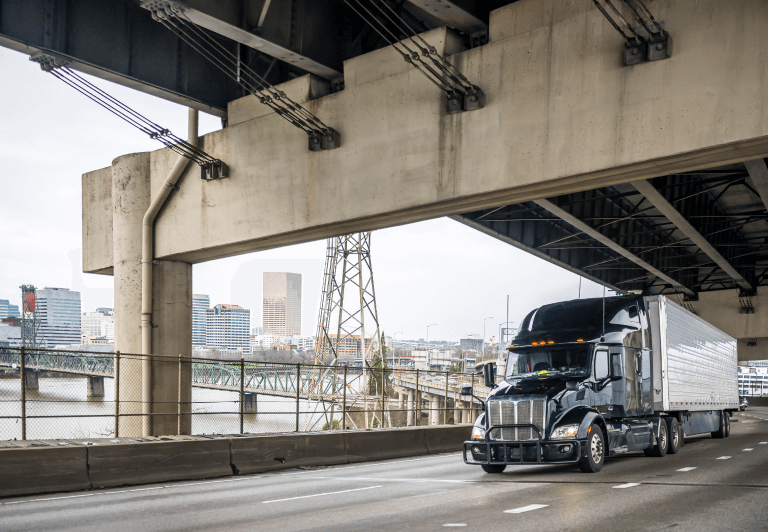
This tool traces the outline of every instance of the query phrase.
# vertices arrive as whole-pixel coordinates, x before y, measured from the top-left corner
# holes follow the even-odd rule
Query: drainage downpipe
[[[141,300],[141,341],[142,352],[145,356],[142,360],[142,391],[143,435],[150,436],[153,432],[152,402],[153,397],[152,390],[152,361],[150,357],[152,353],[152,341],[153,281],[154,239],[154,223],[157,216],[190,161],[185,156],[179,156],[163,184],[161,189],[153,199],[143,219],[142,230],[142,252],[141,271],[142,275]],[[190,108],[188,112],[188,142],[196,147],[198,143],[198,111]]]

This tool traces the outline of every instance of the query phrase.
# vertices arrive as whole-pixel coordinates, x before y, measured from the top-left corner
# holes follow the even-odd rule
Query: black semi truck
[[[464,462],[479,465],[488,473],[500,473],[511,464],[578,464],[583,472],[599,472],[607,457],[637,451],[659,458],[682,448],[685,436],[709,433],[717,439],[730,435],[730,416],[739,409],[736,340],[664,296],[624,296],[620,297],[575,300],[543,306],[528,314],[508,351],[503,380],[498,385],[493,364],[482,366],[486,386],[493,389],[484,402],[484,410],[474,425],[471,440],[464,443]],[[463,396],[473,395],[471,386],[461,386]]]

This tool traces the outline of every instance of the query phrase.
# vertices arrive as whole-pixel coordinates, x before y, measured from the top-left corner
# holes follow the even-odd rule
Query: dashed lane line
[[[697,469],[697,467],[687,467],[676,470],[679,472],[686,472],[691,471]]]
[[[446,523],[441,526],[445,527],[465,527],[468,525],[465,523]]]
[[[745,452],[752,451],[753,451],[753,448],[746,448],[742,450]]]
[[[641,485],[640,483],[627,483],[621,485],[613,486],[614,489],[624,489],[633,487]]]
[[[548,507],[548,505],[540,504],[533,504],[515,509],[505,510],[504,513],[508,513],[515,514],[523,513]]]
[[[352,489],[345,490],[333,492],[328,492],[294,497],[275,500],[262,501],[263,504],[281,502],[301,499],[333,495],[361,491],[379,488],[383,486],[368,486],[368,487]]]
[[[722,457],[718,457],[717,460],[726,460],[731,458],[731,456],[720,456]]]

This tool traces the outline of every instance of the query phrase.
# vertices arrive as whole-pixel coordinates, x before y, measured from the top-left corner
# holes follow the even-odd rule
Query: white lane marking
[[[743,451],[751,451],[754,449],[752,448],[747,448],[743,449]]]
[[[523,507],[504,511],[504,513],[508,513],[515,514],[522,513],[548,507],[548,505],[540,504],[533,504]]]
[[[722,457],[718,457],[717,460],[726,460],[731,458],[731,456],[720,456]]]
[[[393,464],[405,463],[417,461],[430,460],[441,458],[452,458],[456,455],[462,454],[459,451],[454,453],[442,453],[438,455],[412,459],[386,461],[388,460],[378,461],[368,464],[346,465],[331,467],[325,467],[319,470],[323,472],[342,469],[348,469],[365,467],[386,466]],[[281,473],[280,476],[301,475],[311,474],[316,471],[298,471],[300,472],[285,473]]]
[[[301,479],[316,479],[356,481],[391,482],[404,482],[427,483],[456,483],[460,484],[467,483],[474,483],[481,482],[478,480],[465,480],[443,479],[437,479],[421,478],[417,479],[413,478],[385,478],[363,477],[348,477],[326,476],[313,476],[309,477],[305,476]]]
[[[330,492],[288,498],[275,500],[263,501],[261,502],[265,504],[270,503],[281,502],[300,499],[331,495],[360,491],[378,488],[383,486],[369,486],[369,487]]]
[[[444,527],[465,527],[468,525],[465,523],[447,523],[442,525]]]
[[[100,495],[111,495],[159,489],[167,489],[183,487],[218,483],[250,480],[263,478],[260,475],[253,477],[247,477],[232,479],[216,480],[203,482],[161,486],[155,487],[122,490],[106,491],[100,492],[66,496],[24,500],[0,503],[0,506],[34,502],[41,502],[65,499],[88,497]]]
[[[764,445],[768,444],[768,442],[759,442],[760,445]]]
[[[86,494],[66,496],[46,498],[37,499],[33,499],[3,503],[1,505],[10,505],[31,502],[41,502],[46,501],[66,499],[86,497],[101,495],[101,493],[89,493],[91,494]]]
[[[679,472],[686,472],[691,471],[696,469],[696,467],[687,467],[676,470]]]
[[[638,486],[641,484],[639,483],[627,483],[621,485],[613,486],[614,489],[623,489]]]

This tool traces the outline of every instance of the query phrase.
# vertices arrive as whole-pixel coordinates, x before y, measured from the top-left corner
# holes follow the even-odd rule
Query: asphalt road
[[[753,408],[737,416],[729,439],[716,440],[706,436],[688,438],[681,452],[661,458],[646,457],[641,452],[609,459],[599,474],[583,474],[574,466],[537,466],[511,467],[501,475],[487,475],[477,466],[464,465],[459,453],[332,467],[296,470],[219,480],[188,482],[0,500],[0,531],[86,531],[259,530],[282,531],[299,530],[438,530],[460,528],[486,531],[505,530],[725,530],[768,530],[768,408]]]

